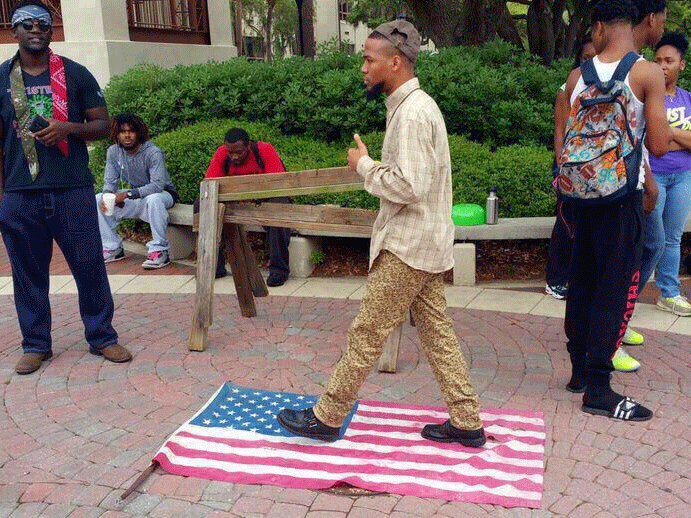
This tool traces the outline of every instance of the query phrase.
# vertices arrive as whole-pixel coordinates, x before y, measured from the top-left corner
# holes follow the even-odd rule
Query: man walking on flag
[[[343,421],[356,400],[358,390],[382,351],[385,340],[392,331],[411,311],[424,348],[449,410],[450,419],[440,425],[428,424],[422,430],[422,437],[438,442],[458,442],[466,446],[481,447],[486,441],[476,393],[468,381],[468,372],[450,319],[446,314],[443,273],[453,267],[452,253],[454,229],[451,219],[451,167],[446,128],[442,115],[434,100],[421,89],[414,72],[414,64],[420,48],[420,35],[411,23],[399,19],[379,26],[367,39],[364,47],[362,71],[369,98],[373,98],[382,92],[386,92],[387,124],[380,165],[371,159],[359,136],[354,136],[358,148],[348,150],[348,164],[364,178],[365,189],[380,199],[380,211],[373,227],[370,251],[370,270],[362,305],[349,330],[347,351],[340,359],[323,395],[313,407],[302,410],[283,409],[277,416],[281,426],[298,435],[326,441],[336,440]]]

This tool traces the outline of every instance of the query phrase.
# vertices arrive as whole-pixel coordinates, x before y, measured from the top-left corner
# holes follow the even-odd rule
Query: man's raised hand
[[[368,156],[368,152],[367,148],[363,142],[358,134],[354,134],[353,138],[357,146],[356,148],[350,148],[347,153],[347,158],[349,166],[354,170],[357,170],[357,166],[359,159],[363,156]]]

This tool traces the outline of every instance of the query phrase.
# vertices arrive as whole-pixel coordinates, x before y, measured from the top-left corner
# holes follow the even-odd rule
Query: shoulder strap
[[[641,57],[635,53],[631,51],[624,56],[615,70],[612,77],[612,81],[624,81],[627,75],[632,67]]]
[[[593,58],[591,58],[582,63],[580,67],[583,81],[586,86],[589,86],[600,82],[600,80],[593,62]]]
[[[255,160],[259,166],[263,174],[264,171],[265,173],[265,164],[261,155],[259,151],[257,141],[252,141],[250,144],[251,149],[254,156]]]

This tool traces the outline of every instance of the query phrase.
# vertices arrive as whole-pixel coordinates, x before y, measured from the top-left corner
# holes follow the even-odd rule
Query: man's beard
[[[366,90],[366,100],[372,100],[376,99],[384,92],[385,82],[383,81],[374,85],[369,89]]]

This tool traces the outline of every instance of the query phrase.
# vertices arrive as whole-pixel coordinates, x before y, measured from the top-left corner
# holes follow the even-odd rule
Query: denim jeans
[[[663,297],[673,297],[679,294],[681,284],[678,277],[680,261],[680,243],[691,203],[691,171],[677,173],[653,174],[659,190],[659,195],[654,210],[644,218],[643,225],[644,232],[643,241],[643,253],[641,263],[641,276],[639,286],[639,293],[644,287],[652,272],[656,270],[655,281]]]
[[[5,192],[0,203],[0,228],[12,268],[15,304],[23,339],[22,344],[24,352],[51,352],[51,310],[49,300],[49,271],[54,239],[62,251],[73,275],[77,287],[80,313],[85,329],[85,338],[92,348],[101,349],[117,341],[118,336],[112,326],[114,306],[103,258],[96,213],[96,203],[93,187],[42,189]]]

